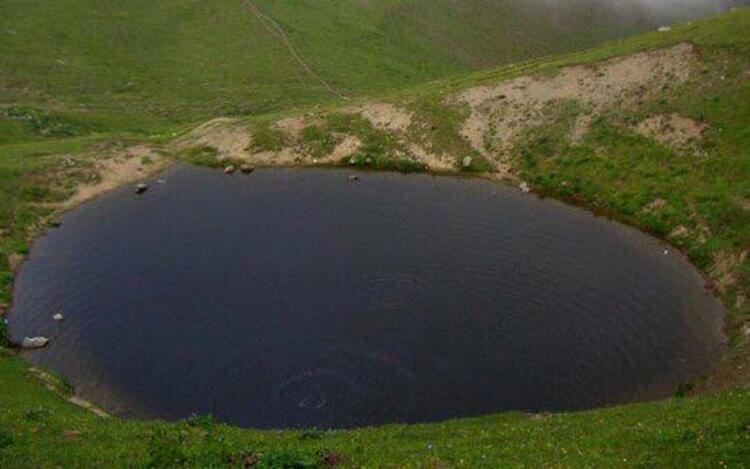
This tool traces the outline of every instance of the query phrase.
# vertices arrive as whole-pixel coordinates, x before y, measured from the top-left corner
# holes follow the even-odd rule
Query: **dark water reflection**
[[[701,277],[683,258],[648,236],[577,209],[521,194],[516,190],[485,181],[366,173],[358,183],[349,183],[347,170],[263,170],[247,176],[179,166],[160,176],[167,180],[138,197],[127,188],[98,199],[65,216],[63,226],[37,241],[18,278],[10,324],[12,336],[45,335],[53,339],[48,349],[25,354],[29,361],[60,371],[82,396],[124,415],[175,419],[198,413],[243,426],[266,427],[310,426],[341,427],[389,422],[429,421],[513,409],[536,410],[575,409],[670,395],[680,383],[704,374],[722,354],[722,307],[704,291]],[[56,323],[50,318],[60,309],[66,320]]]

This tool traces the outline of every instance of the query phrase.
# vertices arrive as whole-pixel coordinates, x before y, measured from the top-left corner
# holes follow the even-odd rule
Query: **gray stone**
[[[240,169],[240,171],[244,174],[248,174],[252,173],[255,169],[253,166],[247,165],[242,165]]]
[[[473,158],[469,156],[467,156],[463,158],[462,163],[462,167],[464,168],[470,168],[473,162]]]
[[[147,191],[148,189],[148,185],[144,183],[140,183],[135,186],[135,193],[137,194],[141,194]]]
[[[233,174],[236,170],[236,168],[234,165],[230,165],[226,167],[225,166],[224,172],[229,175]]]
[[[24,349],[37,349],[46,347],[50,340],[49,338],[43,337],[25,337],[20,345]]]

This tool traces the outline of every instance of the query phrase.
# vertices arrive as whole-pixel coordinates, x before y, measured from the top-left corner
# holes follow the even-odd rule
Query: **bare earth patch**
[[[412,114],[401,108],[389,103],[370,103],[355,110],[368,120],[375,127],[384,130],[399,132],[403,132],[407,130],[411,124],[412,120]]]
[[[521,133],[526,129],[543,124],[547,118],[549,106],[566,101],[576,101],[590,111],[576,125],[573,140],[584,138],[592,119],[608,108],[616,106],[630,106],[650,97],[656,96],[664,86],[669,86],[687,81],[698,69],[699,61],[694,46],[687,44],[680,44],[667,49],[638,53],[630,56],[614,58],[597,65],[582,65],[562,68],[556,76],[542,78],[527,76],[516,78],[496,85],[475,87],[465,91],[451,100],[470,105],[471,113],[460,132],[484,157],[505,159]]]
[[[736,254],[726,251],[722,251],[715,256],[713,265],[710,270],[710,274],[717,290],[721,293],[725,293],[728,289],[736,284],[738,277],[738,271],[740,267],[746,260],[748,255],[748,251],[744,251],[740,254]]]
[[[411,143],[408,148],[409,152],[417,158],[421,162],[427,165],[430,169],[438,171],[455,171],[455,158],[452,158],[450,155],[434,153],[418,143]]]
[[[665,145],[679,149],[685,149],[702,139],[703,135],[707,128],[707,125],[698,121],[676,114],[672,114],[668,116],[662,115],[653,116],[644,120],[636,127],[636,131],[640,134],[654,139]]]
[[[178,150],[201,146],[207,146],[216,149],[218,159],[234,159],[245,160],[249,159],[249,148],[251,141],[251,134],[247,127],[232,119],[226,118],[219,118],[204,123],[176,141],[173,146]]]
[[[358,138],[353,136],[346,136],[334,149],[332,153],[326,157],[317,161],[318,163],[335,162],[340,161],[341,159],[357,152],[360,148],[362,144]]]
[[[95,160],[95,170],[99,177],[96,182],[79,186],[73,196],[61,205],[60,208],[67,209],[74,207],[99,195],[126,184],[131,184],[163,169],[169,164],[169,160],[157,153],[150,147],[142,145],[130,148],[111,157]]]
[[[301,116],[299,117],[290,117],[280,120],[273,125],[273,127],[284,132],[289,136],[295,138],[299,136],[302,132],[309,124],[306,118]]]

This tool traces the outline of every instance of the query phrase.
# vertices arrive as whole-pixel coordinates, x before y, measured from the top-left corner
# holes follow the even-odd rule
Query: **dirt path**
[[[349,98],[331,86],[326,80],[313,70],[311,66],[305,61],[297,51],[286,34],[283,29],[274,19],[263,13],[255,3],[251,1],[246,1],[247,5],[252,14],[261,22],[268,31],[277,36],[293,57],[305,71],[323,85],[329,92],[342,99],[347,99]]]

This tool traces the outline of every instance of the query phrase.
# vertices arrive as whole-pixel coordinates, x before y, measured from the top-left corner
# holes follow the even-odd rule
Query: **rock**
[[[365,163],[369,165],[370,163],[371,165],[373,161],[371,157],[367,157],[365,161]]]
[[[350,183],[351,182],[355,182],[360,180],[359,176],[355,175],[350,175],[348,179]]]
[[[62,226],[62,221],[58,220],[53,220],[49,222],[49,226],[53,228],[58,228]]]
[[[53,318],[54,321],[59,321],[57,322],[64,320],[64,318],[63,314],[59,313],[55,313],[57,314],[54,314],[52,318]]]
[[[349,163],[352,165],[356,165],[357,161],[354,157],[353,157],[349,159]]]
[[[37,349],[46,347],[50,340],[49,338],[43,337],[26,337],[22,340],[21,347],[24,349]]]
[[[137,194],[141,194],[147,191],[148,189],[148,185],[144,183],[140,183],[135,186],[135,193]]]
[[[473,158],[469,156],[467,156],[463,158],[462,162],[462,166],[464,169],[469,168],[470,168],[473,162]]]
[[[224,172],[229,175],[233,174],[236,170],[236,168],[234,165],[230,165],[226,167],[225,166]]]
[[[247,165],[242,165],[240,169],[240,171],[244,174],[248,174],[252,173],[255,169],[253,166]]]
[[[524,182],[523,182],[519,185],[519,189],[524,193],[529,193],[531,192],[531,188],[528,183]]]
[[[743,333],[746,337],[750,337],[750,326],[745,326]]]

